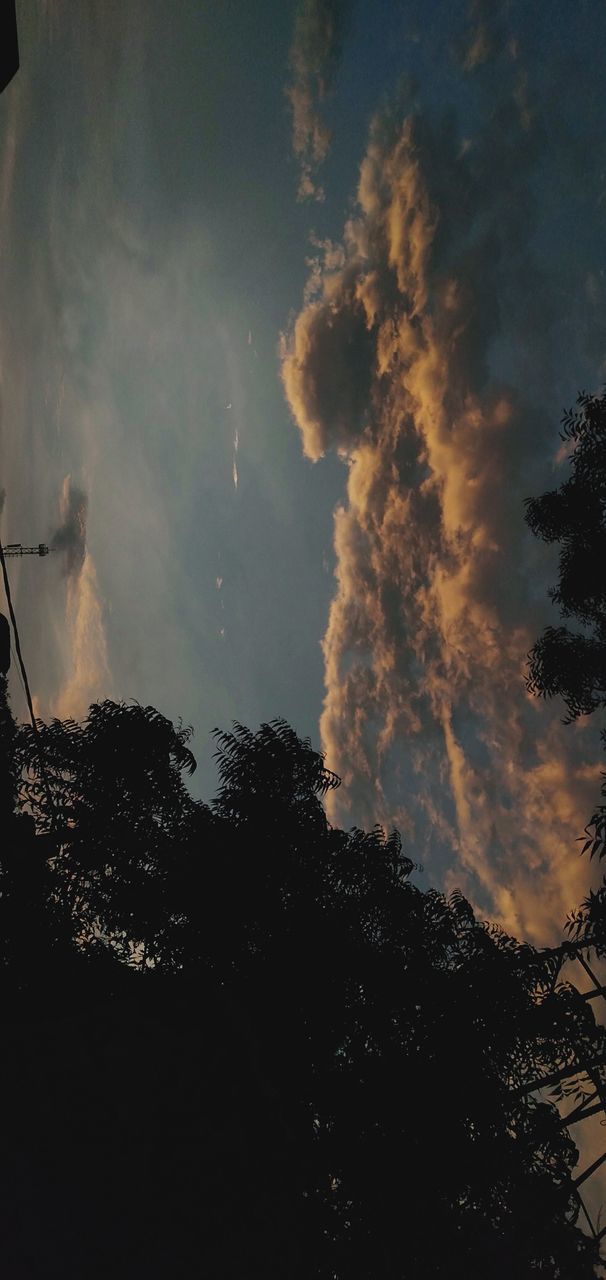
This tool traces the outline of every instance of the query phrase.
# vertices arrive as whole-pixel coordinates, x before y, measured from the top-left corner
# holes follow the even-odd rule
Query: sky
[[[524,524],[524,498],[556,486],[567,474],[558,423],[580,389],[599,390],[605,381],[606,291],[603,226],[606,207],[606,105],[601,87],[606,8],[600,0],[470,0],[175,1],[31,0],[18,6],[21,69],[0,100],[0,479],[3,541],[53,544],[53,556],[10,563],[26,666],[40,716],[82,717],[97,698],[135,699],[194,726],[198,794],[212,796],[216,777],[209,732],[236,719],[252,727],[280,715],[321,748],[344,783],[332,796],[330,818],[343,825],[398,825],[421,882],[463,889],[482,913],[535,942],[555,941],[590,875],[575,843],[598,798],[601,761],[597,718],[564,728],[562,704],[535,701],[524,690],[525,655],[544,626],[559,620],[546,592],[556,573],[556,551],[535,542]],[[13,664],[10,695],[20,715],[25,705]]]

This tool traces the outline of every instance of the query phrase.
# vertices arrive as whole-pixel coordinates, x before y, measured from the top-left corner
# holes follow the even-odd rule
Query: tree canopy
[[[32,728],[14,723],[0,677],[1,962],[3,979],[5,1112],[0,1166],[4,1262],[10,1277],[146,1276],[281,1277],[326,1280],[506,1277],[588,1280],[595,1274],[599,1246],[580,1230],[573,1173],[578,1151],[554,1102],[606,1091],[606,1034],[576,989],[558,978],[561,955],[522,944],[477,917],[462,894],[420,890],[397,832],[341,830],[328,823],[322,798],[340,782],[319,753],[282,721],[214,733],[220,786],[210,805],[192,799],[186,780],[195,768],[188,730],[149,707],[105,701],[92,706],[82,724],[58,720]],[[528,685],[537,695],[563,697],[569,721],[606,705],[606,397],[580,396],[578,411],[565,416],[562,436],[572,444],[570,476],[557,490],[527,502],[527,522],[537,536],[560,545],[559,579],[550,596],[577,629],[549,628],[531,650]],[[606,880],[569,921],[579,940],[606,955]],[[606,852],[606,805],[588,823],[586,851]]]
[[[12,1117],[5,1140],[3,1179],[22,1145],[42,1169],[34,1201],[51,1257],[55,1230],[64,1255],[61,1275],[87,1274],[339,1277],[522,1276],[593,1277],[596,1245],[579,1230],[572,1174],[577,1150],[540,1083],[581,1090],[585,1067],[606,1059],[605,1036],[577,991],[555,979],[551,960],[478,920],[462,895],[420,891],[411,878],[414,868],[395,833],[343,831],[328,823],[321,797],[339,782],[319,754],[282,721],[216,734],[219,792],[208,807],[192,800],[183,777],[194,767],[185,732],[148,708],[105,702],[93,707],[84,723],[39,724],[42,757],[30,731],[4,721],[17,771],[17,808],[29,814],[45,853],[37,916],[26,917],[33,895],[17,906],[22,929],[39,929],[40,909],[51,921],[23,979],[23,950],[6,955],[4,985],[21,989],[19,1043],[29,1049],[28,1071],[11,1070]],[[62,1216],[66,1190],[80,1234],[68,1244]],[[33,1105],[48,1068],[55,1092]],[[13,1257],[23,1244],[23,1224],[12,1223]],[[5,920],[12,910],[10,876],[4,900]],[[81,1178],[81,1144],[86,1148],[86,1178]]]
[[[571,443],[571,475],[559,488],[527,501],[526,519],[532,531],[543,541],[560,543],[558,584],[548,592],[565,619],[573,619],[583,627],[582,631],[572,631],[565,627],[547,628],[531,651],[528,684],[531,691],[548,698],[559,694],[565,702],[570,721],[606,705],[606,396],[580,394],[577,411],[570,410],[563,418],[561,439]]]
[[[533,693],[545,697],[561,696],[566,706],[568,723],[606,707],[606,393],[598,396],[581,393],[576,408],[563,416],[561,440],[571,442],[570,475],[559,488],[527,501],[526,519],[534,534],[548,542],[557,542],[560,547],[558,584],[548,592],[565,620],[574,620],[581,631],[562,626],[547,628],[529,653],[528,687]],[[576,938],[594,946],[600,954],[606,954],[606,881],[595,891],[591,890],[579,909],[572,913],[569,924]],[[598,806],[587,824],[583,852],[603,858],[606,853],[606,804]],[[602,741],[606,747],[606,731],[602,730]],[[606,794],[606,773],[601,793]]]

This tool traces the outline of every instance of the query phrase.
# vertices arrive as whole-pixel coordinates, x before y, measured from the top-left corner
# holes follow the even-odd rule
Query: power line
[[[15,647],[13,640],[11,635],[10,644],[10,650],[13,662],[17,668],[20,683],[23,690],[25,696],[26,696],[26,692],[22,674],[19,666],[17,661],[17,657]]]
[[[39,742],[39,731],[36,721],[28,678],[22,654],[18,626],[12,600],[10,584],[3,547],[0,540],[0,561],[4,582],[5,593],[14,635],[16,651],[32,725],[33,730]]]
[[[13,632],[18,664],[28,707],[30,718],[38,753],[42,780],[49,805],[51,821],[56,826],[56,818],[54,804],[46,767],[44,752],[39,730],[34,711],[30,687],[26,669],[22,653],[18,626],[14,608],[3,546],[0,539],[0,562],[4,583],[5,593]]]

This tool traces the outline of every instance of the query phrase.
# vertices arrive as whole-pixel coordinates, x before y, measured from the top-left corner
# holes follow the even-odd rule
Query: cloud
[[[51,536],[51,549],[64,553],[65,570],[68,577],[76,577],[81,571],[86,557],[86,532],[88,508],[88,498],[85,492],[72,481],[71,474],[64,478],[60,502],[60,523]]]
[[[468,72],[472,71],[490,61],[494,58],[497,45],[498,12],[499,6],[494,4],[488,5],[485,0],[471,0],[469,8],[470,28],[468,39],[462,58],[463,69]]]
[[[111,695],[111,684],[102,607],[96,572],[91,556],[85,551],[77,575],[68,582],[66,606],[66,667],[69,674],[51,702],[51,714],[60,718],[70,717],[76,719],[83,717],[91,703]]]
[[[0,218],[4,217],[10,200],[14,184],[16,160],[21,130],[22,105],[25,94],[21,82],[21,77],[12,82],[10,93],[3,95],[3,109],[5,113],[5,125],[2,152],[0,159]]]
[[[302,0],[296,15],[294,34],[289,58],[291,78],[286,90],[292,113],[292,138],[293,152],[300,164],[299,199],[323,200],[323,191],[316,181],[317,170],[326,158],[330,149],[331,134],[320,113],[320,108],[333,83],[335,74],[341,55],[342,41],[350,7],[350,0]]]
[[[63,480],[60,502],[60,522],[51,537],[51,547],[62,554],[64,575],[67,579],[62,643],[64,674],[58,688],[48,701],[49,712],[53,717],[78,719],[85,715],[91,703],[110,695],[112,681],[109,667],[103,605],[95,567],[87,545],[88,496],[68,473]]]
[[[564,731],[553,706],[539,705],[524,693],[524,659],[547,614],[536,590],[536,552],[529,553],[521,500],[533,487],[553,434],[541,407],[492,371],[493,347],[519,303],[533,227],[531,188],[540,141],[511,100],[495,104],[483,134],[463,149],[451,117],[433,123],[419,115],[376,117],[360,172],[356,211],[345,227],[341,258],[332,251],[314,277],[313,292],[283,343],[281,378],[307,456],[316,460],[330,449],[348,457],[347,498],[335,513],[336,589],[323,642],[326,693],[321,721],[322,746],[346,785],[332,800],[334,819],[400,824],[412,855],[466,890],[478,905],[513,931],[540,941],[559,934],[564,916],[582,894],[588,872],[571,851],[596,795],[600,770],[591,733]],[[527,287],[548,293],[536,271],[529,271]]]
[[[363,431],[371,383],[374,352],[363,306],[356,298],[351,288],[345,289],[339,276],[339,298],[333,302],[329,299],[306,308],[297,319],[292,352],[284,361],[283,379],[288,399],[302,429],[304,449],[307,456],[315,460],[331,448],[346,450],[350,448],[356,430]]]

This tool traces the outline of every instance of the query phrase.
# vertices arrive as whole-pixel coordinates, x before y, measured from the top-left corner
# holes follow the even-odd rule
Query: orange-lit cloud
[[[71,475],[67,475],[64,480],[60,500],[60,522],[51,539],[51,548],[64,556],[65,571],[68,576],[77,576],[83,567],[86,551],[86,528],[88,505],[88,499],[85,491],[73,482]]]
[[[525,656],[547,616],[526,563],[522,499],[529,490],[528,476],[550,437],[540,411],[490,374],[491,343],[501,329],[500,307],[510,268],[525,249],[529,211],[527,184],[535,162],[536,142],[513,101],[496,112],[485,136],[462,149],[451,120],[433,128],[416,114],[399,123],[392,115],[375,120],[360,174],[357,211],[345,227],[342,252],[327,254],[282,351],[282,382],[308,458],[316,460],[331,449],[349,460],[346,503],[335,512],[336,590],[323,643],[326,693],[321,723],[323,749],[346,785],[331,798],[336,820],[399,822],[411,855],[437,868],[513,931],[539,941],[559,936],[565,915],[583,894],[589,872],[573,846],[595,801],[600,778],[595,741],[584,729],[563,729],[555,707],[537,704],[524,693]]]
[[[50,714],[59,718],[80,719],[85,715],[91,702],[111,695],[111,685],[102,607],[95,568],[91,556],[86,552],[80,573],[69,580],[67,585],[66,610],[65,664],[68,675],[51,703]]]

